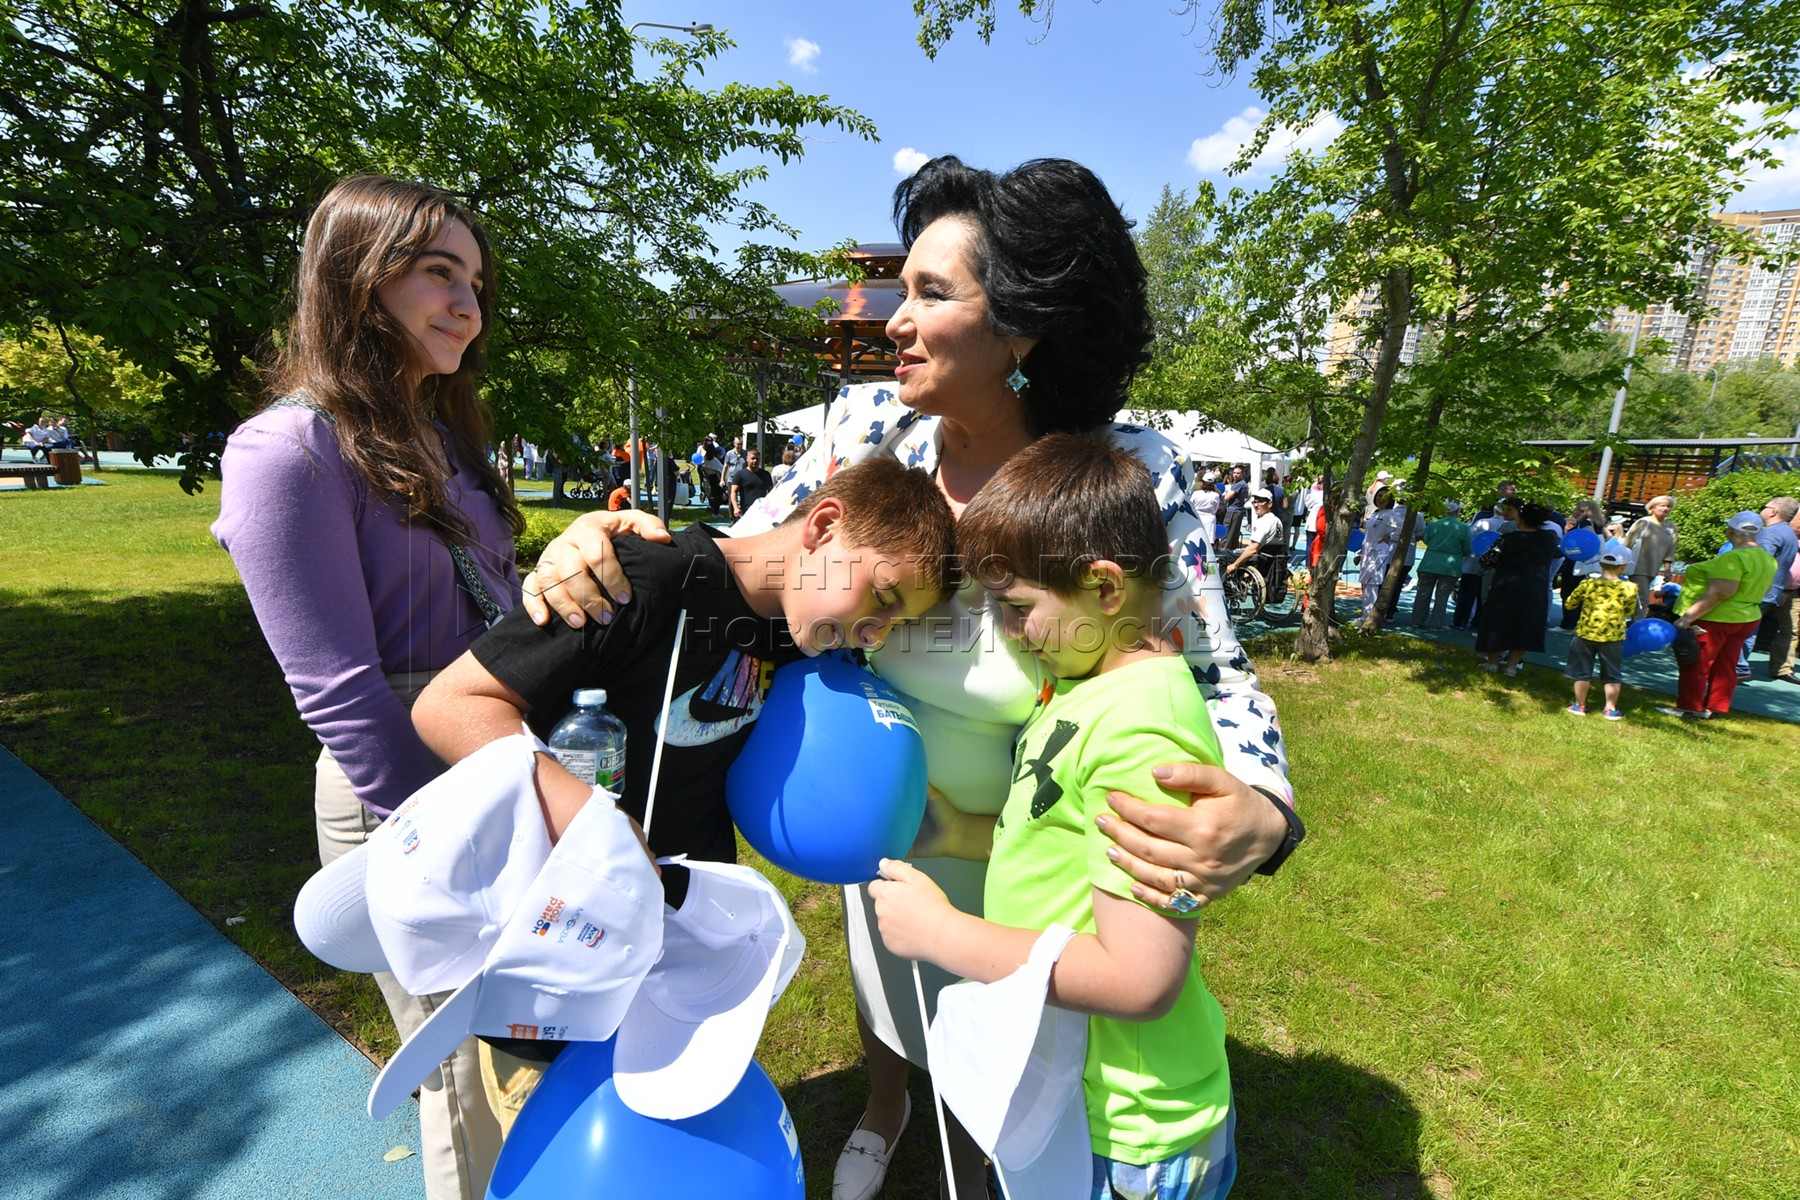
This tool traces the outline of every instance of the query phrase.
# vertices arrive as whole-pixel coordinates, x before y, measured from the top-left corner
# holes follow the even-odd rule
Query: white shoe
[[[910,1094],[904,1100],[902,1123],[892,1142],[885,1145],[879,1136],[859,1126],[850,1136],[835,1165],[832,1195],[834,1200],[870,1200],[879,1193],[884,1183],[889,1163],[900,1138],[910,1119],[911,1109]]]

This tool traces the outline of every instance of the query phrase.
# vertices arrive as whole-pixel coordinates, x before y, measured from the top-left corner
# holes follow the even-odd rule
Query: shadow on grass
[[[302,722],[240,586],[218,585],[137,596],[99,595],[71,588],[0,592],[7,618],[0,640],[0,743],[5,745],[293,991],[330,974],[300,949],[290,921],[293,897],[318,864],[312,816],[312,774],[318,744]]]
[[[1237,1140],[1239,1172],[1232,1200],[1274,1200],[1378,1197],[1382,1200],[1424,1200],[1436,1194],[1422,1176],[1418,1148],[1421,1124],[1419,1112],[1396,1084],[1361,1068],[1321,1054],[1284,1057],[1228,1038],[1228,1052],[1238,1113]],[[868,1081],[860,1065],[810,1077],[783,1092],[801,1139],[809,1199],[830,1197],[833,1167],[843,1143],[862,1115]],[[882,1195],[885,1200],[934,1200],[938,1195],[938,1136],[929,1081],[916,1071],[909,1082],[914,1115],[897,1148]]]

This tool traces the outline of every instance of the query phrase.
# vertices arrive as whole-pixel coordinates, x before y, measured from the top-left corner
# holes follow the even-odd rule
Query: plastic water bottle
[[[607,696],[605,689],[577,689],[573,695],[574,708],[556,727],[547,742],[551,752],[568,772],[582,781],[592,783],[616,794],[623,792],[626,764],[626,729],[623,723],[604,707]]]

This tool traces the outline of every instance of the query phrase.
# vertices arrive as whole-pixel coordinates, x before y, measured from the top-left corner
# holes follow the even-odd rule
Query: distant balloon
[[[705,457],[704,452],[696,451],[691,457],[692,463],[697,466],[703,464]]]
[[[1355,529],[1350,533],[1347,545],[1347,550],[1353,553],[1359,551],[1365,543],[1365,531],[1361,529]]]
[[[1472,540],[1472,551],[1477,556],[1484,554],[1497,543],[1501,535],[1500,531],[1489,529],[1476,533]]]
[[[1578,562],[1596,557],[1601,549],[1601,537],[1592,529],[1577,529],[1566,532],[1562,540],[1562,549],[1565,557]]]
[[[1674,625],[1661,619],[1647,618],[1633,622],[1627,629],[1622,654],[1627,657],[1644,652],[1665,649],[1674,642],[1677,632]]]
[[[753,1061],[733,1093],[709,1112],[681,1120],[661,1120],[638,1115],[618,1097],[612,1077],[613,1042],[571,1044],[553,1062],[518,1115],[495,1166],[486,1200],[542,1200],[642,1194],[652,1191],[651,1180],[703,1179],[710,1193],[747,1200],[804,1200],[804,1177],[794,1125],[780,1095],[761,1067]]]

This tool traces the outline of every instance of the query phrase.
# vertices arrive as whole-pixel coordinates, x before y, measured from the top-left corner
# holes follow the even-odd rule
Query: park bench
[[[37,464],[0,463],[0,479],[21,478],[27,489],[48,488],[50,480],[56,477],[58,468],[53,465]]]

